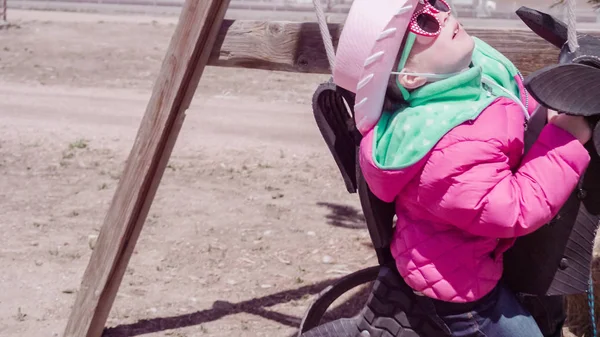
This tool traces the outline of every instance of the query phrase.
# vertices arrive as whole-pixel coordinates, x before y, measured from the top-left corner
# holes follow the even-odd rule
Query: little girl
[[[531,316],[519,303],[515,295],[502,284],[503,253],[512,246],[516,238],[533,232],[551,220],[570,195],[589,162],[589,156],[583,145],[591,138],[591,129],[583,118],[549,112],[548,123],[525,155],[523,141],[526,122],[538,105],[523,87],[521,75],[510,61],[483,41],[469,36],[450,12],[448,4],[441,0],[355,0],[339,41],[333,78],[337,85],[356,93],[355,118],[357,126],[363,137],[360,149],[360,165],[369,187],[376,196],[386,202],[395,202],[398,219],[391,248],[399,273],[416,293],[430,298],[440,319],[453,336],[536,337],[543,335]]]

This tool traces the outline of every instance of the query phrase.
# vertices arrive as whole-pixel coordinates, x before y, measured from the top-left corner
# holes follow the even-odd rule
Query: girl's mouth
[[[453,33],[452,39],[454,39],[459,32],[460,30],[460,25],[457,24],[457,25]]]

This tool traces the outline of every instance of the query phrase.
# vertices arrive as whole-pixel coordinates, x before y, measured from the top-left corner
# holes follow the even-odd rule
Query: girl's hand
[[[584,117],[580,116],[574,116],[563,114],[558,114],[555,110],[548,109],[548,122],[555,125],[572,134],[576,138],[583,144],[587,143],[591,139],[592,133],[591,127]]]

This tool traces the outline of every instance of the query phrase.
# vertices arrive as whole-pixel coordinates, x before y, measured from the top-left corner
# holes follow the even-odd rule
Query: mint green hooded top
[[[521,76],[515,66],[502,54],[481,40],[474,37],[475,45],[472,57],[472,64],[469,69],[450,78],[428,84],[413,91],[407,99],[408,105],[394,112],[384,112],[375,128],[375,140],[373,144],[373,160],[382,169],[391,170],[402,169],[414,164],[423,158],[448,131],[467,121],[476,119],[482,111],[500,96],[508,97],[521,104],[519,89],[514,76]]]

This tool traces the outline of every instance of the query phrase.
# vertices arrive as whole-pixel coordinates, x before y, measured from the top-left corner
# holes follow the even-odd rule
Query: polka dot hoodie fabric
[[[514,65],[500,53],[479,39],[475,38],[475,48],[472,61],[473,67],[462,73],[445,80],[431,83],[412,92],[408,98],[409,106],[392,113],[384,112],[376,127],[377,142],[373,144],[376,164],[383,169],[401,169],[412,165],[425,156],[446,133],[455,127],[467,121],[471,121],[478,117],[481,112],[489,106],[501,96],[508,96],[505,91],[493,88],[482,84],[482,77],[486,77],[509,91],[515,99],[519,99],[520,93],[515,77],[519,75]]]
[[[517,71],[510,61],[481,40],[477,40],[471,69],[449,79],[429,84],[411,93],[410,106],[392,113],[384,113],[377,126],[363,137],[360,150],[360,165],[368,185],[376,196],[386,202],[395,202],[398,219],[392,243],[392,252],[399,272],[414,290],[432,298],[453,302],[470,302],[481,298],[494,288],[502,274],[502,255],[514,242],[515,238],[533,232],[551,219],[570,195],[589,162],[589,154],[572,135],[553,125],[547,125],[525,156],[523,142],[525,126],[523,106],[532,114],[538,104],[527,95]],[[487,88],[480,83],[484,75],[513,95],[504,94],[502,90]]]

